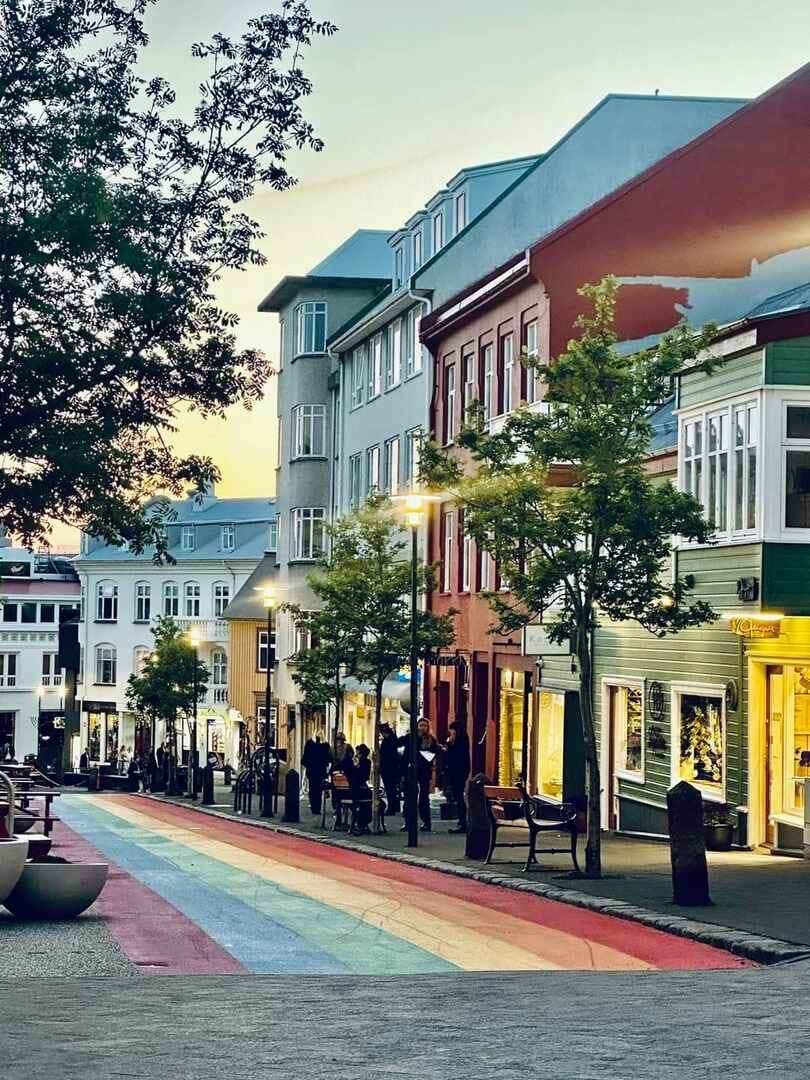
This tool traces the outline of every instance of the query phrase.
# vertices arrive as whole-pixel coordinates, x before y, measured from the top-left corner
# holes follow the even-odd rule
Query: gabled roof
[[[266,554],[259,563],[225,609],[223,617],[227,619],[265,620],[267,615],[260,590],[274,577],[277,571],[275,554]]]
[[[745,317],[745,321],[752,321],[767,318],[772,318],[810,309],[810,282],[795,287],[767,298],[748,312]]]

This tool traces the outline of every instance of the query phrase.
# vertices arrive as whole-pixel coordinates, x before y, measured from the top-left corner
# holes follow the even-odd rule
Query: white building
[[[273,499],[220,499],[211,493],[200,500],[190,498],[172,503],[165,527],[172,564],[156,565],[152,548],[139,555],[84,537],[81,556],[75,562],[81,581],[82,613],[80,636],[82,660],[79,689],[80,726],[79,751],[87,749],[90,760],[105,761],[122,747],[146,749],[152,732],[141,728],[127,705],[126,694],[129,675],[138,672],[154,644],[152,629],[158,616],[169,616],[199,639],[199,657],[209,668],[208,695],[198,708],[199,751],[216,750],[232,763],[237,760],[240,720],[228,702],[228,626],[221,614],[269,548],[275,549],[276,516]],[[158,729],[154,736],[159,744],[166,734]],[[188,728],[184,733],[184,747],[188,748]]]
[[[54,728],[64,731],[63,673],[58,662],[59,623],[76,614],[79,601],[79,582],[71,563],[67,559],[13,547],[7,538],[0,536],[0,761],[10,748],[20,762],[27,755],[40,753],[42,735],[46,743],[53,739]]]

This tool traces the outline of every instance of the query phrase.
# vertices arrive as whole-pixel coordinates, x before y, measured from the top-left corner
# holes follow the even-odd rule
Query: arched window
[[[165,582],[163,586],[163,615],[169,617],[174,617],[179,616],[179,584],[172,582]]]
[[[228,676],[228,665],[227,654],[222,650],[214,650],[211,655],[212,684],[216,686],[226,685]]]
[[[149,646],[138,646],[134,649],[133,658],[133,671],[136,676],[140,676],[143,671],[144,665],[151,652]]]
[[[117,621],[118,609],[118,585],[112,581],[100,581],[97,586],[97,596],[96,617],[97,621],[112,622]]]
[[[215,582],[213,588],[213,605],[215,617],[221,617],[230,600],[230,588],[229,584],[222,582]]]
[[[200,598],[201,592],[199,582],[186,582],[184,591],[185,599],[185,606],[184,613],[185,617],[200,617]]]
[[[135,622],[149,622],[151,615],[151,587],[149,583],[145,581],[140,581],[135,583]]]
[[[115,685],[117,678],[117,659],[115,646],[105,643],[96,646],[96,683],[102,685]]]

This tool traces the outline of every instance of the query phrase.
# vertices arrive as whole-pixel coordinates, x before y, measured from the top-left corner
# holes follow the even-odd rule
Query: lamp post
[[[189,633],[189,641],[193,649],[193,704],[191,740],[188,767],[187,792],[189,799],[196,800],[197,793],[198,727],[197,723],[198,711],[198,650],[200,642],[198,631],[192,629]]]
[[[408,783],[405,798],[407,833],[407,847],[418,847],[418,750],[417,746],[418,676],[417,608],[418,600],[417,578],[418,562],[418,531],[421,524],[425,504],[423,496],[413,493],[405,499],[406,520],[411,532],[411,631],[410,654],[410,757],[408,765]]]
[[[272,636],[273,610],[276,600],[273,589],[268,586],[260,589],[267,614],[267,657],[265,695],[265,719],[261,817],[272,818],[277,805],[278,793],[279,761],[278,746],[276,745],[276,767],[271,789],[270,744],[270,727],[272,700],[272,680],[271,645]]]

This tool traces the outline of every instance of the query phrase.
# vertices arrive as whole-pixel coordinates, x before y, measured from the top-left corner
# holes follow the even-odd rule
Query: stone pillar
[[[682,780],[667,792],[667,800],[673,887],[673,901],[676,905],[691,906],[706,906],[712,903],[710,898],[704,830],[702,797],[698,789]]]

